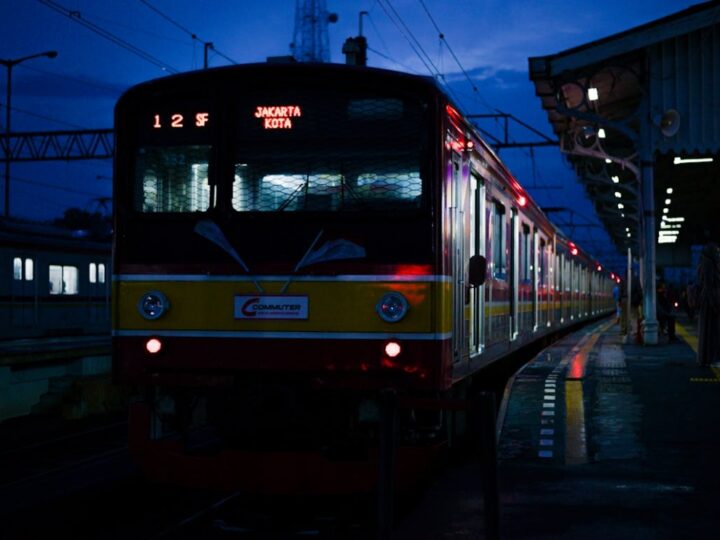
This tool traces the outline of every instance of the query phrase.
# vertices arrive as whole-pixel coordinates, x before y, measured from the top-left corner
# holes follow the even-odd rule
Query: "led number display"
[[[206,127],[210,120],[210,116],[208,112],[199,112],[189,115],[177,113],[165,114],[154,114],[152,128],[157,129],[168,128],[177,129],[189,127],[196,128],[201,128]]]

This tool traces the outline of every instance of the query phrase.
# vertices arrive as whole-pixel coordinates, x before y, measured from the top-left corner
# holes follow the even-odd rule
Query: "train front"
[[[449,319],[444,315],[451,282],[439,270],[439,231],[433,223],[438,142],[436,107],[430,85],[416,78],[341,66],[256,66],[215,70],[168,78],[136,87],[123,97],[116,108],[116,145],[113,351],[115,380],[138,386],[142,396],[131,408],[131,450],[148,474],[164,481],[268,491],[307,491],[371,489],[375,476],[368,473],[377,439],[378,391],[390,386],[402,394],[434,395],[450,386]],[[435,414],[419,415],[403,423],[403,434],[416,440],[437,436],[440,422]]]

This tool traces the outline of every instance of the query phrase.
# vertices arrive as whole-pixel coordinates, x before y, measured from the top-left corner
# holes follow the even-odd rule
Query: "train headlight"
[[[138,303],[138,311],[143,318],[150,320],[154,320],[160,318],[169,308],[169,302],[166,296],[162,293],[158,291],[151,291],[143,295]]]
[[[389,292],[384,294],[376,306],[376,311],[382,320],[393,323],[400,321],[407,314],[408,308],[408,303],[404,296],[397,292]]]

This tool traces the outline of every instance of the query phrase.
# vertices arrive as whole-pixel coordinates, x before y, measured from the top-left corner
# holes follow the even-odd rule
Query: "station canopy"
[[[643,212],[640,183],[642,144],[653,162],[656,227],[657,265],[690,265],[690,246],[720,240],[720,0],[695,5],[672,15],[578,47],[551,55],[529,58],[530,77],[564,153],[593,202],[597,213],[618,249],[635,248],[641,240]]]

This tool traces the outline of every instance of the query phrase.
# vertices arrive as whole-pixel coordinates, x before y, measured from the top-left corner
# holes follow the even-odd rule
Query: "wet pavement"
[[[537,356],[515,377],[507,399],[499,444],[499,463],[501,518],[500,539],[562,539],[700,539],[720,537],[720,476],[717,465],[720,455],[720,373],[718,369],[697,366],[693,349],[694,324],[680,319],[677,333],[681,340],[671,343],[662,335],[658,347],[625,344],[613,319],[603,321],[567,336]],[[470,464],[438,480],[425,498],[409,531],[399,530],[399,538],[483,538],[482,506],[476,466]]]

